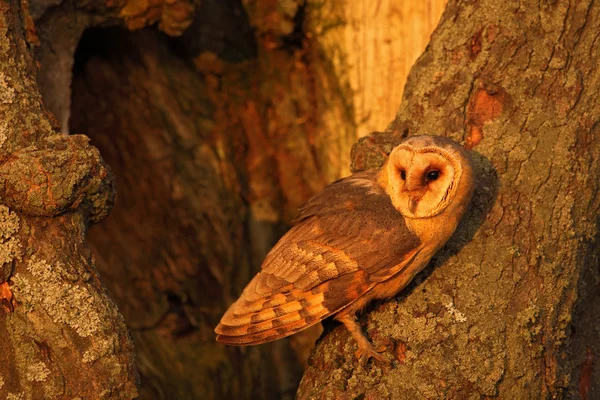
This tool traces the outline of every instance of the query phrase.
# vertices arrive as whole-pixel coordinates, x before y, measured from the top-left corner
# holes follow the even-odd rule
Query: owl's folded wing
[[[218,335],[217,340],[225,344],[236,345],[257,344],[285,337],[312,325],[350,305],[366,294],[378,283],[393,277],[409,264],[420,249],[420,243],[417,237],[408,230],[403,218],[393,207],[386,193],[381,189],[370,175],[363,174],[336,182],[303,207],[297,225],[285,234],[266,257],[261,270],[246,287],[240,297],[228,310],[215,330]]]

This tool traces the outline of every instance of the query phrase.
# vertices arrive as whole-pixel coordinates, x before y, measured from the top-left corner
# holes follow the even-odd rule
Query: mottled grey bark
[[[337,327],[319,343],[313,354],[297,395],[300,399],[411,398],[476,399],[494,397],[505,399],[600,398],[600,370],[593,365],[600,351],[598,294],[600,280],[598,230],[600,155],[599,137],[600,103],[598,88],[600,81],[600,4],[592,1],[450,1],[430,44],[411,71],[400,110],[388,133],[361,141],[354,150],[355,168],[379,165],[380,143],[402,136],[428,133],[448,136],[463,142],[476,151],[481,180],[472,207],[455,236],[413,285],[396,299],[370,308],[361,321],[376,344],[388,344],[387,356],[394,361],[391,367],[372,362],[363,369],[354,357],[355,344],[343,327]]]

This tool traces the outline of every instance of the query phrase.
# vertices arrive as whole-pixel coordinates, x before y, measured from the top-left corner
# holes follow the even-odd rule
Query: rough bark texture
[[[0,231],[0,385],[0,399],[76,398],[129,399],[137,396],[137,380],[132,343],[122,317],[99,281],[92,256],[85,243],[85,233],[88,225],[106,216],[114,199],[113,177],[96,149],[90,146],[85,136],[65,136],[58,134],[43,106],[35,79],[36,67],[30,49],[39,42],[25,2],[0,1]]]
[[[393,301],[375,307],[362,320],[375,343],[388,342],[391,367],[372,362],[364,369],[353,359],[354,343],[342,326],[336,328],[320,342],[312,356],[298,393],[299,399],[412,398],[478,399],[492,397],[522,399],[578,398],[591,399],[600,397],[600,370],[593,367],[600,351],[598,298],[600,277],[598,232],[600,153],[598,125],[600,118],[599,80],[600,44],[600,4],[590,1],[535,2],[531,1],[450,1],[426,51],[410,72],[400,112],[390,128],[392,137],[428,133],[446,135],[476,148],[481,179],[471,211],[451,241],[409,291]],[[374,167],[379,142],[392,140],[387,135],[379,135],[360,142],[354,152],[357,168]]]

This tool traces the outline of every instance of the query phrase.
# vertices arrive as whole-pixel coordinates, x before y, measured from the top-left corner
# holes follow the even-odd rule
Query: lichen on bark
[[[4,203],[14,209],[29,215],[38,216],[55,216],[80,207],[85,210],[90,222],[97,222],[107,215],[114,201],[115,193],[110,170],[104,164],[97,150],[89,145],[89,139],[82,135],[54,135],[39,141],[34,145],[26,147],[12,153],[10,157],[0,165],[0,181],[2,188],[0,195]]]
[[[10,211],[8,207],[0,204],[0,283],[4,282],[8,279],[12,272],[12,262],[21,258],[22,246],[19,238],[15,235],[19,229],[19,218],[15,213]]]
[[[0,332],[9,340],[3,344],[3,356],[9,364],[1,369],[2,375],[10,377],[5,386],[9,392],[15,388],[31,397],[54,398],[63,392],[72,395],[89,396],[92,389],[95,397],[99,392],[89,383],[95,381],[96,388],[101,387],[107,388],[105,398],[134,398],[136,393],[136,383],[131,344],[121,316],[107,296],[90,264],[89,253],[81,248],[83,236],[75,234],[78,239],[70,244],[75,246],[71,249],[60,246],[56,239],[61,240],[65,235],[63,226],[81,226],[82,220],[80,214],[74,214],[62,221],[44,222],[42,216],[35,221],[25,217],[22,222],[22,231],[27,232],[26,249],[38,249],[15,264],[15,270],[10,280],[13,299],[9,302],[13,307],[0,314]],[[32,370],[30,366],[34,363],[44,363],[45,367]],[[39,224],[43,224],[48,232],[38,230]],[[80,260],[70,258],[79,253]]]
[[[79,280],[79,276],[67,270],[59,263],[52,265],[42,259],[33,256],[28,260],[27,273],[17,273],[12,276],[12,290],[22,306],[29,312],[39,311],[38,307],[50,316],[54,324],[66,324],[72,328],[82,337],[87,337],[96,333],[100,330],[100,315],[93,300],[93,295],[87,287],[72,284]],[[72,304],[80,305],[75,308]],[[29,279],[28,275],[35,279]]]
[[[37,43],[34,27],[25,2],[1,2],[0,7],[0,82],[2,97],[0,104],[0,141],[0,165],[2,185],[0,191],[0,273],[0,336],[5,339],[0,344],[0,398],[76,398],[129,399],[137,397],[137,379],[131,341],[122,318],[98,278],[90,252],[85,243],[85,233],[88,226],[106,216],[114,198],[111,173],[97,152],[84,136],[64,136],[57,133],[51,117],[44,109],[35,79],[36,64],[32,56],[32,48]]]

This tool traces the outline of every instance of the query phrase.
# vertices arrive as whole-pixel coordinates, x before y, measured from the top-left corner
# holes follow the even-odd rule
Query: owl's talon
[[[379,353],[381,353],[387,350],[388,346],[384,344],[381,345],[375,350]]]
[[[358,348],[355,355],[363,366],[367,364],[370,357],[387,364],[391,363],[380,353],[384,352],[387,348],[386,344],[379,346],[376,350],[364,334],[360,326],[353,315],[344,314],[336,318],[343,323],[356,341]]]
[[[381,353],[387,349],[387,346],[381,346],[377,349],[374,349],[370,344],[368,347],[363,347],[359,346],[358,350],[355,353],[356,357],[358,358],[360,363],[364,366],[368,363],[369,358],[373,358],[383,363],[388,364],[390,363]]]

